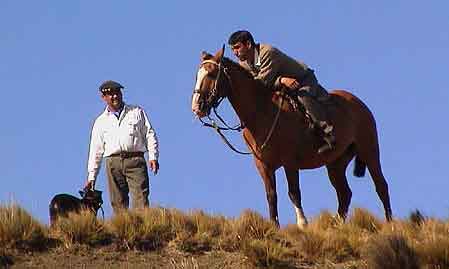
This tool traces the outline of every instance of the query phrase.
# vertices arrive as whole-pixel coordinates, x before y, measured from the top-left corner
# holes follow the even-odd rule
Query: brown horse
[[[203,52],[192,101],[192,111],[200,118],[209,115],[211,107],[217,106],[220,98],[227,97],[244,126],[243,137],[250,150],[253,154],[256,166],[264,182],[271,220],[279,225],[278,217],[275,172],[278,168],[283,167],[288,181],[288,194],[296,210],[297,224],[301,229],[308,223],[302,208],[299,181],[299,169],[309,169],[316,168],[326,165],[329,178],[336,191],[338,199],[338,216],[345,220],[348,212],[352,194],[346,178],[345,171],[350,161],[355,157],[355,164],[354,175],[360,177],[364,175],[367,166],[375,185],[376,191],[384,207],[386,220],[392,220],[392,214],[387,183],[382,172],[379,157],[379,147],[375,121],[371,112],[363,102],[349,92],[341,90],[335,90],[330,94],[332,103],[328,108],[331,120],[334,125],[337,141],[334,150],[318,155],[317,150],[321,143],[320,138],[309,127],[305,115],[297,112],[292,112],[287,102],[278,102],[281,98],[265,87],[238,64],[224,57],[224,48],[217,52],[215,56]]]

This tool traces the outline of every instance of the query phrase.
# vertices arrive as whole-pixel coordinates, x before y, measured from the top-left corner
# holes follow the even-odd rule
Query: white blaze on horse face
[[[198,114],[200,112],[199,105],[200,94],[199,92],[202,82],[208,73],[208,71],[203,67],[201,67],[198,72],[197,74],[197,78],[195,87],[195,91],[192,98],[192,111],[196,114]]]
[[[192,111],[196,114],[200,113],[199,112],[199,102],[200,94],[196,92],[193,94],[192,101]]]

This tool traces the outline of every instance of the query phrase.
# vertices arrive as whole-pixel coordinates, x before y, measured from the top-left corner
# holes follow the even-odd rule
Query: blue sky
[[[234,30],[247,29],[252,32],[257,42],[270,43],[312,67],[322,85],[329,89],[344,88],[359,96],[371,109],[377,121],[383,170],[389,184],[393,213],[401,219],[417,208],[427,215],[445,218],[449,215],[448,137],[449,93],[449,1],[433,1],[293,1],[263,2],[256,5],[248,1],[86,1],[36,1],[2,0],[0,4],[0,76],[3,118],[0,143],[0,162],[1,172],[0,203],[17,202],[43,222],[48,222],[48,203],[56,193],[70,193],[76,195],[86,179],[86,163],[91,124],[104,107],[97,90],[100,83],[108,79],[117,80],[125,86],[124,97],[128,103],[141,105],[147,112],[160,140],[160,173],[150,179],[152,204],[185,210],[202,209],[211,214],[238,216],[243,209],[249,208],[268,216],[267,205],[262,181],[256,171],[252,158],[233,154],[212,130],[203,128],[190,111],[190,102],[201,51],[216,52]],[[324,168],[301,172],[302,201],[306,215],[311,218],[323,210],[336,211],[336,196]],[[363,206],[382,218],[383,211],[370,177],[353,178],[351,165],[346,174],[353,192],[351,208]],[[281,224],[294,223],[294,212],[287,194],[285,178],[282,171],[277,172],[279,211]],[[106,217],[111,215],[105,175],[102,170],[96,186],[104,191]],[[228,121],[237,122],[235,115],[226,103],[221,110]],[[230,137],[239,149],[245,149],[239,133]],[[228,48],[226,55],[234,60]]]

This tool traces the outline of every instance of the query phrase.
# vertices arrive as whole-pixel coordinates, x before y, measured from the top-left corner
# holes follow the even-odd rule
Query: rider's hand
[[[300,84],[296,79],[287,77],[283,77],[280,79],[280,83],[290,89],[296,89],[300,88]]]

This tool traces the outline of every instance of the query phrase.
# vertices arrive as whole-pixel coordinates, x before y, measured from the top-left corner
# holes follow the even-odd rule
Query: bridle
[[[207,106],[206,109],[208,112],[211,108],[214,112],[214,113],[219,120],[225,127],[218,125],[214,119],[210,117],[210,112],[207,116],[209,122],[205,122],[203,119],[199,118],[203,125],[203,126],[213,128],[219,134],[222,139],[234,152],[245,155],[254,154],[256,157],[254,149],[250,148],[252,152],[243,152],[235,148],[229,141],[221,131],[236,131],[240,132],[245,128],[242,123],[238,124],[233,127],[229,126],[218,113],[217,109],[220,104],[228,95],[230,90],[226,93],[220,96],[218,90],[220,78],[224,74],[228,83],[228,86],[232,89],[232,80],[230,76],[226,67],[222,65],[223,55],[219,62],[211,59],[207,59],[202,62],[200,66],[202,67],[205,64],[209,63],[214,65],[218,67],[217,75],[212,90],[210,90],[209,94],[204,98],[200,104],[200,110],[203,110],[205,105]],[[281,98],[278,111],[276,115],[273,123],[263,143],[260,148],[261,151],[263,151],[271,137],[274,131],[274,129],[278,121],[284,98]],[[200,89],[195,89],[194,93],[201,95]]]
[[[207,60],[204,60],[201,64],[201,66],[208,63],[217,66],[218,68],[217,74],[215,79],[213,88],[209,91],[208,95],[204,98],[200,104],[200,110],[205,110],[209,111],[213,109],[215,114],[226,127],[221,127],[222,130],[229,129],[234,129],[229,127],[225,121],[220,117],[216,111],[217,108],[223,100],[227,97],[228,93],[225,93],[221,96],[218,88],[220,79],[223,73],[225,75],[229,85],[231,80],[226,68],[222,64],[215,61],[210,59]],[[194,94],[196,93],[201,95],[200,89],[195,89]]]
[[[222,132],[223,131],[234,131],[241,132],[244,128],[242,123],[236,125],[232,127],[221,117],[217,111],[217,109],[220,104],[228,95],[228,91],[220,95],[219,86],[223,85],[219,83],[222,76],[224,75],[227,81],[228,85],[232,88],[232,81],[227,69],[222,63],[222,59],[218,62],[211,59],[207,59],[202,62],[200,66],[202,66],[207,63],[215,65],[218,69],[217,73],[212,90],[210,90],[208,95],[204,98],[200,104],[200,109],[203,110],[208,110],[208,111],[212,109],[216,117],[224,126],[218,125],[216,121],[210,115],[208,112],[207,118],[209,122],[204,121],[202,118],[199,118],[203,125],[203,126],[212,128],[219,134],[222,139],[234,152],[245,155],[252,154],[251,152],[244,152],[237,149],[233,146]],[[194,94],[197,93],[201,95],[199,89],[195,89]],[[223,89],[226,90],[227,88]]]

